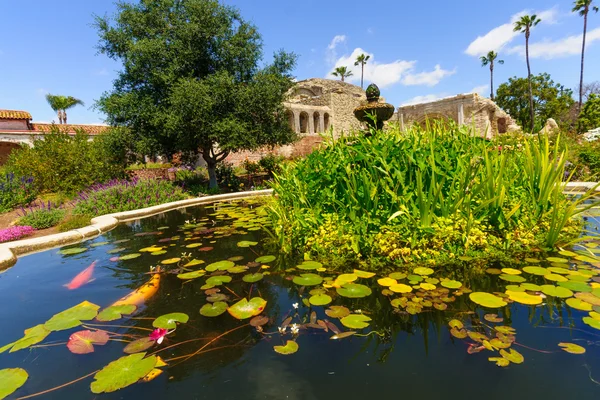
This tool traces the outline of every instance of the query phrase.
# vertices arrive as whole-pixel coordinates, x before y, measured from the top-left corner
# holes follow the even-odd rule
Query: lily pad
[[[341,285],[352,282],[356,281],[358,278],[358,276],[354,274],[340,274],[335,280]]]
[[[595,319],[591,317],[585,317],[582,319],[584,323],[593,328],[600,330],[600,320]]]
[[[120,319],[124,315],[129,315],[136,311],[137,307],[132,304],[124,304],[122,305],[117,305],[108,307],[104,309],[100,312],[96,318],[98,321],[107,322],[116,320]]]
[[[430,283],[422,282],[424,283],[420,283],[420,288],[427,291],[435,290],[436,288],[436,286]]]
[[[262,326],[268,323],[269,322],[269,318],[266,316],[262,315],[258,315],[258,316],[253,317],[249,322],[250,325],[254,327]]]
[[[518,275],[500,274],[502,275],[499,275],[499,278],[509,282],[520,283],[524,282],[527,280],[523,277]]]
[[[502,268],[501,270],[504,274],[513,275],[518,275],[522,274],[522,271],[518,270],[519,269],[509,268]]]
[[[503,349],[500,350],[500,355],[504,358],[511,362],[516,364],[520,364],[524,362],[524,357],[517,351],[511,348],[507,350]]]
[[[276,258],[276,256],[272,255],[264,255],[266,256],[262,256],[255,259],[255,262],[260,263],[269,263],[275,260]]]
[[[130,354],[138,353],[146,350],[155,345],[156,341],[148,337],[143,337],[133,341],[129,343],[123,348],[123,352]]]
[[[574,295],[575,297],[592,305],[593,306],[600,306],[600,298],[595,296],[591,293],[585,293],[579,292]]]
[[[557,274],[551,274],[553,273],[545,275],[544,274],[544,278],[551,281],[560,282],[564,282],[568,281],[568,279],[561,275]]]
[[[583,354],[587,351],[586,350],[585,348],[576,344],[570,343],[562,342],[558,344],[559,347],[566,352],[573,354]]]
[[[28,373],[24,369],[20,368],[7,368],[0,370],[0,382],[3,382],[0,386],[0,399],[3,399],[13,393],[22,386],[24,385],[28,378]]]
[[[202,264],[204,264],[204,260],[194,259],[184,265],[183,267],[190,267]]]
[[[92,248],[103,246],[109,243],[108,241],[100,241],[102,242],[97,242],[90,245],[90,247],[94,247]]]
[[[326,310],[325,311],[326,315],[327,315],[332,318],[342,318],[347,316],[351,313],[350,312],[348,308],[344,306],[331,306]]]
[[[259,273],[254,273],[250,274],[244,275],[242,279],[244,282],[251,283],[257,282],[263,279],[263,274]]]
[[[115,248],[107,251],[107,254],[113,254],[118,253],[127,249],[122,247],[120,248]]]
[[[154,320],[152,325],[156,328],[169,329],[173,329],[177,327],[177,323],[187,323],[189,319],[188,315],[184,313],[168,313],[170,314],[165,314],[159,317]]]
[[[227,260],[224,260],[216,262],[206,265],[205,270],[209,272],[213,272],[219,270],[227,270],[230,268],[234,267],[235,263],[233,261]]]
[[[544,301],[541,296],[533,295],[523,292],[516,292],[508,290],[507,289],[506,293],[509,297],[512,300],[519,303],[529,305],[535,305],[540,304]]]
[[[425,276],[430,275],[434,273],[434,271],[432,268],[424,267],[418,267],[413,270],[413,273],[418,275]]]
[[[549,272],[546,268],[535,266],[527,266],[523,268],[523,271],[526,272],[530,274],[541,276],[547,275]]]
[[[51,331],[59,331],[73,328],[82,324],[82,321],[94,319],[97,315],[99,306],[87,301],[81,303],[68,309],[56,314],[44,324],[45,328]]]
[[[264,309],[266,307],[267,301],[259,297],[254,297],[249,301],[245,298],[243,298],[239,301],[227,309],[227,310],[233,317],[241,320],[253,317],[261,313]]]
[[[248,267],[246,266],[234,266],[228,269],[227,268],[227,272],[234,274],[242,273],[248,271]]]
[[[340,296],[350,298],[360,298],[369,296],[372,292],[370,288],[361,284],[349,283],[335,289]]]
[[[370,278],[376,275],[375,274],[375,273],[354,269],[353,273],[360,278]]]
[[[398,284],[396,283],[398,282],[394,279],[388,277],[382,278],[381,278],[377,280],[377,283],[382,286],[387,287]]]
[[[542,290],[542,287],[539,285],[531,283],[523,283],[519,286],[522,288],[529,291],[533,291],[537,292]]]
[[[293,282],[298,285],[303,286],[314,286],[319,284],[322,283],[323,279],[322,277],[316,274],[310,273],[303,273],[305,274],[300,274],[300,276],[296,276],[293,278]]]
[[[40,342],[44,340],[51,332],[42,324],[40,324],[35,326],[24,331],[24,336],[20,339],[14,342],[4,346],[0,349],[0,353],[2,353],[10,348],[10,353],[23,349],[27,348]]]
[[[412,287],[405,284],[397,284],[390,286],[388,289],[395,293],[409,293],[413,291]]]
[[[198,278],[203,276],[207,273],[203,270],[196,270],[198,271],[193,271],[179,274],[178,273],[177,278],[184,280],[186,280]]]
[[[506,306],[507,304],[503,299],[499,297],[489,293],[483,292],[471,292],[469,298],[475,303],[488,308],[498,308]]]
[[[157,360],[157,356],[150,356],[145,358],[146,354],[142,352],[122,357],[110,363],[100,371],[94,375],[94,382],[92,382],[90,387],[92,392],[96,394],[113,392],[126,387],[137,382],[149,373],[155,367]]]
[[[131,253],[119,257],[118,259],[122,261],[125,260],[129,260],[137,258],[141,256],[141,253]]]
[[[510,361],[509,360],[502,357],[490,357],[487,359],[491,362],[495,362],[497,366],[502,367],[507,367],[510,363]]]
[[[554,263],[568,263],[568,259],[557,257],[548,257],[545,259],[549,262]]]
[[[341,323],[348,328],[353,329],[362,329],[368,327],[371,320],[371,318],[363,314],[351,314],[341,319]]]
[[[577,298],[568,298],[565,302],[566,304],[572,308],[573,308],[584,311],[592,311],[592,305],[581,300]]]
[[[254,246],[258,244],[258,242],[250,241],[241,241],[237,243],[237,246],[243,248]]]
[[[172,258],[164,260],[161,261],[161,264],[167,265],[174,264],[180,261],[181,259],[182,258],[174,257],[176,258]]]
[[[284,355],[289,355],[297,352],[299,347],[297,343],[294,341],[288,340],[285,346],[274,346],[274,350],[278,353]]]
[[[542,285],[542,292],[547,295],[550,296],[561,298],[568,298],[573,296],[573,292],[570,290],[564,287],[551,285]]]
[[[309,298],[309,302],[313,305],[318,306],[322,306],[331,303],[332,299],[329,295],[325,294],[317,294],[315,295],[314,295]]]
[[[576,292],[591,292],[592,288],[586,283],[582,282],[571,281],[567,281],[565,282],[558,282],[558,286],[569,289],[570,290]]]
[[[222,283],[227,283],[231,282],[232,278],[231,276],[223,275],[218,275],[216,276],[212,276],[207,279],[205,283],[210,286],[218,286],[224,284]]]
[[[82,331],[76,332],[71,335],[67,343],[67,347],[72,353],[77,354],[85,354],[94,352],[94,345],[103,345],[107,343],[109,339],[109,337],[107,333],[103,331],[96,331],[84,330]]]
[[[397,280],[401,280],[406,278],[407,276],[407,274],[406,273],[398,272],[393,272],[388,275],[389,278]]]
[[[228,304],[222,301],[218,301],[213,303],[208,303],[202,306],[200,310],[200,314],[207,317],[215,317],[220,315],[227,311]]]
[[[82,247],[76,247],[74,248],[63,249],[58,252],[58,253],[62,255],[73,255],[82,253],[88,250],[88,248]]]
[[[503,322],[503,318],[497,316],[499,315],[495,314],[485,314],[484,317],[485,320],[490,322],[497,323]]]
[[[453,289],[457,289],[461,287],[462,287],[462,283],[458,281],[454,280],[447,280],[445,281],[441,281],[440,285],[446,288]]]
[[[318,269],[322,267],[322,265],[320,262],[309,260],[308,260],[296,266],[298,269],[305,270],[314,270]]]

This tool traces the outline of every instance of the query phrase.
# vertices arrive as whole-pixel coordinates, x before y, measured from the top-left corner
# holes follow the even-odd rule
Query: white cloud
[[[488,84],[484,84],[484,85],[477,86],[470,90],[468,93],[476,93],[483,96],[487,95],[489,90],[489,86]]]
[[[336,35],[331,41],[327,48],[327,62],[330,63],[336,62],[335,61],[337,57],[337,53],[336,49],[338,45],[346,42],[346,36],[344,35]]]
[[[494,28],[484,35],[478,37],[472,42],[469,45],[465,51],[466,54],[477,57],[486,54],[490,51],[499,51],[521,34],[513,31],[515,22],[522,16],[531,13],[530,10],[524,10],[511,16],[510,22],[501,25]],[[555,7],[535,13],[541,20],[543,24],[555,24],[557,21],[558,11],[556,7]]]
[[[434,86],[438,84],[444,77],[450,76],[456,73],[456,69],[452,70],[443,70],[439,64],[435,66],[434,71],[427,72],[413,73],[409,73],[402,79],[402,83],[407,86],[418,85]]]
[[[529,46],[529,54],[530,58],[541,58],[549,60],[549,59],[565,57],[581,54],[582,38],[582,34],[565,37],[557,40],[546,40],[539,42],[531,43]],[[586,48],[594,42],[600,40],[600,27],[587,32],[586,38]],[[525,57],[525,46],[520,45],[512,47],[508,51],[509,55],[515,53]]]
[[[422,85],[435,86],[441,79],[456,72],[442,69],[438,64],[433,71],[427,72],[415,72],[416,61],[398,60],[388,63],[382,63],[377,61],[374,55],[360,48],[356,48],[350,55],[345,55],[336,60],[326,77],[332,79],[331,73],[336,67],[345,66],[354,74],[345,80],[352,83],[360,83],[361,71],[361,65],[355,66],[354,63],[357,57],[361,54],[369,55],[370,59],[364,67],[364,78],[365,82],[374,82],[381,88],[383,88],[397,83],[401,83],[405,85]]]
[[[411,105],[431,102],[445,98],[451,96],[447,93],[441,93],[437,94],[434,94],[422,95],[414,97],[401,104],[400,106],[406,106]]]

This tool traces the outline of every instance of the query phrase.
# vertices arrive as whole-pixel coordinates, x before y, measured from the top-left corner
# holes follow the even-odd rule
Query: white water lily
[[[286,329],[288,328],[284,327],[278,327],[279,332],[280,334],[284,334],[286,333]]]
[[[299,305],[298,303],[293,303],[292,305],[294,309],[298,309]]]
[[[291,333],[295,335],[296,334],[299,332],[299,326],[296,324],[292,324],[290,327]]]

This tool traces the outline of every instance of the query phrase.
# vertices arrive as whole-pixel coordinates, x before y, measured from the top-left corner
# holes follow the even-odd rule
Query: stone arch
[[[324,130],[327,131],[330,127],[330,117],[329,113],[325,112],[323,117],[324,119]]]
[[[295,121],[294,115],[293,111],[289,110],[286,110],[286,115],[288,122],[288,124],[292,131],[296,132]]]
[[[0,165],[4,165],[7,161],[8,158],[11,152],[22,147],[23,146],[19,143],[11,142],[0,142]]]
[[[445,125],[448,125],[452,121],[456,122],[452,118],[440,113],[431,113],[423,115],[416,120],[415,123],[418,124],[421,128],[426,129],[428,124],[431,126],[437,122],[435,121],[439,121]]]
[[[319,133],[321,132],[320,127],[320,115],[318,111],[315,111],[313,114],[313,121],[314,133]]]
[[[313,91],[307,88],[298,88],[297,90],[296,88],[295,95],[298,96],[302,96],[315,97],[316,95]]]
[[[300,126],[300,133],[308,133],[309,117],[308,113],[304,111],[303,110],[300,114],[299,118]]]
[[[498,133],[501,134],[502,134],[507,132],[507,123],[506,118],[502,117],[497,119],[497,123]]]

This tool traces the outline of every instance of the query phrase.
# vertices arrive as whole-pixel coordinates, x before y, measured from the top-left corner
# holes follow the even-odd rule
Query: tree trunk
[[[216,174],[216,163],[207,161],[207,168],[209,176],[209,189],[211,189],[218,188],[218,184]]]
[[[527,31],[526,34],[526,57],[528,73],[529,98],[530,108],[530,117],[531,119],[530,128],[532,134],[534,130],[534,115],[533,98],[531,78],[531,71],[530,67],[528,47],[529,39],[529,31]]]
[[[490,96],[491,100],[494,101],[494,97],[493,80],[493,60],[490,64],[490,91],[491,89]]]
[[[344,76],[342,73],[341,77],[341,81],[344,82]]]
[[[588,11],[586,8],[584,15],[583,41],[582,42],[581,62],[580,81],[579,96],[578,111],[580,115],[582,107],[583,85],[584,63],[585,43],[586,39],[587,21]]]
[[[230,151],[224,151],[215,154],[214,150],[214,146],[209,147],[205,147],[201,149],[201,153],[203,158],[207,164],[207,168],[209,176],[209,188],[211,189],[218,188],[218,183],[216,173],[216,167],[219,162],[225,159],[228,155]]]
[[[361,63],[361,89],[363,89],[363,85],[364,69],[364,63]]]
[[[62,121],[62,114],[60,109],[59,111],[58,109],[57,114],[59,120],[59,124],[60,124],[64,123]]]

